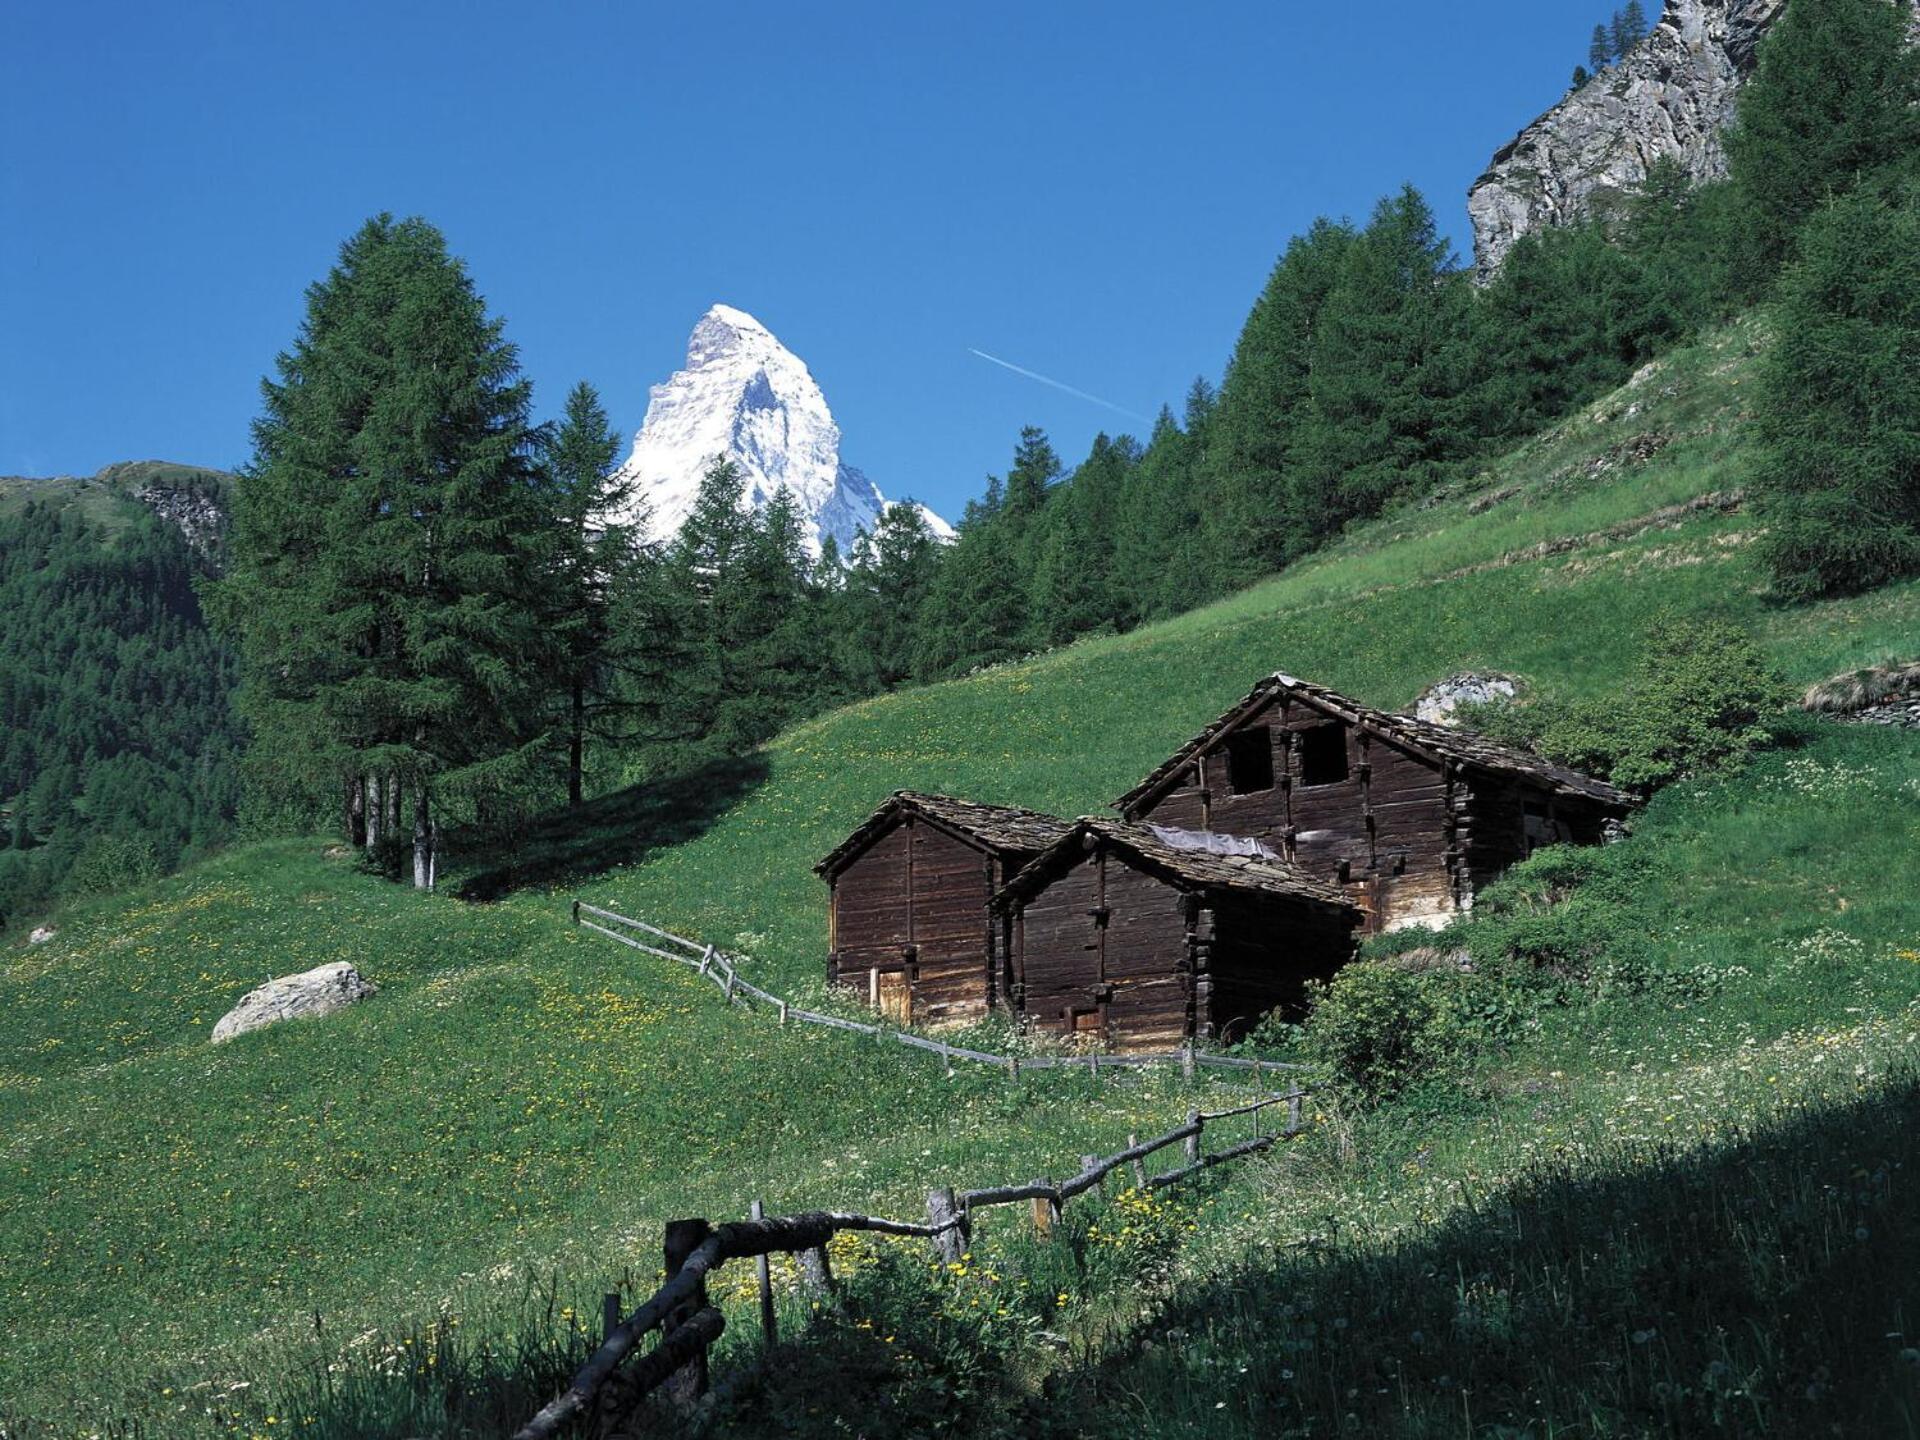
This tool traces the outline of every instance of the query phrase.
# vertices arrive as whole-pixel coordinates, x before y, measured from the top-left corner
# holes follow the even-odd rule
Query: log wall
[[[1281,904],[1238,897],[1218,897],[1211,915],[1211,935],[1206,953],[1205,983],[1200,988],[1207,1000],[1199,1016],[1207,1034],[1229,1043],[1241,1040],[1258,1019],[1275,1008],[1296,1021],[1305,1015],[1308,982],[1328,979],[1354,955],[1355,936],[1351,926],[1315,906]]]
[[[882,835],[831,879],[828,979],[867,995],[872,970],[907,986],[905,1023],[937,1025],[977,1020],[1001,997],[1004,954],[987,901],[1028,856],[1020,852],[997,853],[916,816],[907,816]]]
[[[1125,865],[1119,858],[1100,851],[1063,873],[1019,909],[1012,931],[1019,1009],[1034,1028],[1053,1033],[1079,1033],[1091,1040],[1136,1048],[1170,1048],[1182,1042],[1188,1031],[1189,928],[1185,898],[1177,888]]]

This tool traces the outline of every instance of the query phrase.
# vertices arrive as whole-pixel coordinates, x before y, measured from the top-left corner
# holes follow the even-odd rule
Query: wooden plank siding
[[[989,911],[989,900],[1008,878],[1069,826],[1067,822],[1030,812],[902,791],[892,796],[816,869],[828,883],[828,981],[848,987],[904,1024],[942,1025],[977,1020],[1005,998],[1002,922]]]
[[[1016,1005],[1024,1023],[1042,1033],[1082,1038],[1124,1050],[1161,1051],[1224,1033],[1240,1034],[1276,1005],[1298,1010],[1307,980],[1326,977],[1351,957],[1359,911],[1341,903],[1338,892],[1299,877],[1291,866],[1261,858],[1224,859],[1165,846],[1148,830],[1083,820],[1077,832],[1022,873],[993,903],[1006,914]]]

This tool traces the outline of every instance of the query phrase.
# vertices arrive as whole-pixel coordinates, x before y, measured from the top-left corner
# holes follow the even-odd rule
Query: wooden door
[[[1098,1004],[1090,1007],[1071,1009],[1067,1014],[1065,1027],[1069,1038],[1082,1038],[1104,1043],[1106,1036],[1106,1005]]]
[[[904,1027],[912,1023],[911,989],[906,972],[898,970],[883,971],[875,968],[869,971],[869,1004],[886,1018]]]

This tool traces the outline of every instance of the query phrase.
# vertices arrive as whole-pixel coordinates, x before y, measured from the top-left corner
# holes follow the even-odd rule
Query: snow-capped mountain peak
[[[651,389],[648,412],[621,473],[644,504],[652,536],[663,539],[676,533],[692,509],[702,477],[717,456],[733,460],[744,478],[742,505],[765,506],[783,485],[794,499],[807,526],[805,542],[813,555],[830,534],[845,554],[859,529],[874,530],[889,503],[870,479],[840,459],[840,433],[818,385],[803,362],[754,317],[734,307],[717,303],[693,326],[683,369]],[[951,538],[951,526],[924,507],[918,507],[936,536]]]

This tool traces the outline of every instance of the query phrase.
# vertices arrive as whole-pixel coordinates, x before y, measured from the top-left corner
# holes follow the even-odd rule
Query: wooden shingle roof
[[[1286,898],[1350,912],[1357,921],[1361,912],[1338,887],[1319,881],[1294,864],[1269,856],[1226,854],[1172,843],[1155,827],[1096,817],[1081,817],[1057,843],[1014,876],[991,902],[995,910],[1005,910],[1029,897],[1093,849],[1105,844],[1125,853],[1152,872],[1183,889],[1227,891]]]
[[[902,790],[892,793],[867,820],[812,868],[821,876],[836,873],[878,837],[910,814],[921,816],[990,850],[1037,853],[1051,847],[1073,828],[1069,820],[1022,808],[979,803],[949,796]]]
[[[1277,698],[1295,698],[1433,762],[1451,762],[1473,770],[1526,779],[1555,792],[1582,797],[1625,809],[1632,801],[1626,793],[1605,782],[1514,747],[1413,717],[1364,706],[1325,687],[1278,672],[1262,680],[1246,697],[1187,742],[1132,789],[1112,803],[1123,814],[1166,789],[1202,753]]]

